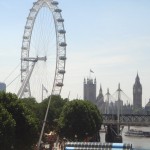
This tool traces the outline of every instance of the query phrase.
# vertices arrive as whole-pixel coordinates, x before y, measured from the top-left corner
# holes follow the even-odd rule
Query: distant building
[[[122,115],[123,114],[132,114],[133,112],[133,106],[129,104],[127,104],[123,105]]]
[[[6,84],[5,83],[1,83],[0,81],[0,91],[5,91],[6,93]]]
[[[123,100],[118,99],[120,100],[115,101],[116,115],[119,111],[119,114],[122,114],[123,112]]]
[[[113,104],[109,102],[111,102],[111,94],[109,93],[109,89],[107,89],[107,92],[105,96],[106,96],[106,97],[103,107],[104,107],[103,110],[104,108],[104,113],[107,114],[111,114],[113,109]]]
[[[141,110],[142,108],[142,86],[140,82],[140,78],[139,78],[138,74],[137,74],[134,85],[133,86],[133,107],[134,111],[138,111],[137,112]]]
[[[104,103],[104,98],[101,85],[100,84],[100,88],[99,93],[97,97],[97,101],[101,104],[102,103]]]
[[[84,79],[83,88],[84,92],[84,96],[83,99],[86,100],[90,101],[95,104],[96,104],[96,77],[94,80],[91,78],[86,78],[88,79]]]
[[[149,101],[146,105],[145,108],[146,114],[150,115],[150,98]]]
[[[100,84],[100,88],[99,93],[97,97],[96,104],[101,113],[105,113],[105,107],[104,98],[101,85]]]
[[[83,90],[83,99],[86,100],[87,100],[95,104],[98,108],[102,114],[117,114],[119,111],[119,114],[131,114],[136,113],[141,114],[146,112],[143,111],[147,110],[145,111],[150,114],[150,110],[149,112],[150,106],[150,101],[145,108],[144,110],[142,107],[142,85],[141,85],[139,76],[138,73],[135,79],[135,82],[133,86],[133,105],[132,105],[127,102],[127,104],[123,104],[123,100],[121,95],[122,93],[122,91],[120,87],[120,83],[119,83],[117,91],[116,90],[117,95],[116,99],[113,98],[109,92],[109,88],[107,91],[106,95],[104,96],[103,94],[101,84],[100,87],[99,92],[97,98],[96,95],[96,78],[94,79],[90,78],[90,77],[86,79],[84,77]]]

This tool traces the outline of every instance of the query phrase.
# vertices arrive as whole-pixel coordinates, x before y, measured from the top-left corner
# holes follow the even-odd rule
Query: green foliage
[[[25,98],[21,99],[21,100],[30,111],[32,111],[36,116],[38,109],[38,104],[36,100],[34,100],[36,99],[32,97],[30,98]]]
[[[91,103],[87,101],[79,100],[72,100],[74,101],[67,102],[64,107],[60,116],[59,121],[59,127],[61,136],[74,140],[76,134],[78,138],[78,140],[83,140],[87,134],[90,136],[92,136],[96,134],[99,130],[101,126],[102,122],[102,118],[100,113],[96,106]]]
[[[50,106],[48,114],[47,119],[46,129],[45,132],[49,132],[51,130],[57,130],[57,125],[58,127],[57,121],[59,117],[61,112],[64,105],[67,101],[68,100],[64,100],[59,96],[58,95],[56,96],[53,95],[50,102]],[[38,115],[40,120],[42,121],[44,119],[48,103],[50,96],[49,98],[44,100],[44,101],[39,104]]]
[[[0,102],[0,149],[7,150],[9,150],[13,144],[13,140],[15,132],[15,128],[16,124],[15,121],[12,116],[1,104]]]
[[[64,105],[67,101],[67,99],[64,100],[59,96],[58,95],[56,96],[53,95],[51,98],[49,112],[48,111],[47,121],[46,125],[45,130],[44,132],[48,132],[47,133],[52,130],[57,130],[57,125],[58,127],[57,121],[59,117],[61,112]],[[41,128],[43,124],[43,122],[47,108],[49,99],[50,97],[44,100],[40,103],[37,103],[35,99],[33,98],[26,98],[22,99],[22,100],[25,105],[34,115],[39,121],[39,133],[41,130]]]
[[[15,133],[13,139],[14,139],[13,144],[16,150],[30,150],[32,146],[36,141],[37,143],[38,131],[38,120],[34,117],[33,113],[29,110],[21,100],[19,100],[15,94],[7,93],[3,93],[5,92],[1,93],[0,94],[0,103],[11,115],[14,120],[16,125],[15,128]]]

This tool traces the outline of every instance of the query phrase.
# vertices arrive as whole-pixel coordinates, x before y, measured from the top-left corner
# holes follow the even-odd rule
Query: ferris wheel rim
[[[56,42],[56,60],[55,73],[53,81],[53,87],[52,85],[51,95],[59,95],[61,92],[63,84],[65,71],[66,61],[66,45],[67,47],[65,35],[66,32],[64,26],[64,21],[61,14],[61,10],[57,7],[58,3],[57,1],[49,0],[38,0],[38,1],[33,3],[33,7],[31,8],[28,16],[27,19],[24,31],[22,44],[21,53],[21,82],[23,83],[28,73],[29,69],[29,61],[28,63],[25,59],[29,57],[30,51],[30,45],[32,37],[32,32],[34,28],[34,24],[37,16],[40,10],[46,5],[49,9],[52,14],[54,21],[55,26]],[[27,44],[24,43],[28,43],[27,46],[23,46]],[[28,32],[28,37],[27,35]]]

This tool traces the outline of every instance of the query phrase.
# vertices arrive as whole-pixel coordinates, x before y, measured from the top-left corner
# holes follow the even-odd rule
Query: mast
[[[109,100],[110,96],[109,89],[108,87],[106,95],[107,97],[107,102],[106,109],[106,113],[109,114],[109,102],[110,98]]]
[[[118,135],[119,135],[119,131],[120,127],[119,122],[120,124],[120,105],[119,105],[121,101],[121,93],[120,82],[118,85],[118,91],[117,89],[118,93],[118,104],[117,117],[117,122],[118,128],[117,126],[118,131]]]

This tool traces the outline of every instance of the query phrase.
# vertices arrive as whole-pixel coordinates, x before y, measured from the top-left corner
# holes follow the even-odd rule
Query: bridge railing
[[[115,114],[103,114],[103,123],[104,125],[111,124],[118,124],[118,123],[121,125],[130,125],[145,126],[150,126],[150,115],[145,115],[133,114],[129,114],[119,115],[119,123],[118,121],[117,115]]]

